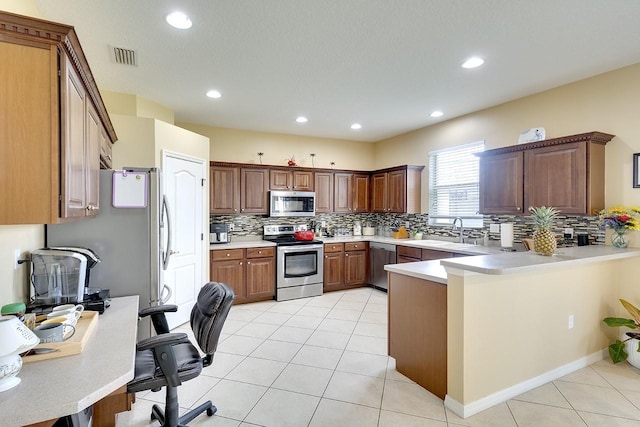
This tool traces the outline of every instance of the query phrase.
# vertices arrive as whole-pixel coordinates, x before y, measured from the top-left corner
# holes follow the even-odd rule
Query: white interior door
[[[178,154],[163,152],[163,159],[162,164],[164,184],[164,190],[167,197],[171,220],[171,226],[169,231],[171,240],[170,257],[167,268],[164,273],[164,281],[172,289],[172,295],[163,303],[178,305],[178,313],[170,313],[167,317],[169,327],[173,328],[189,321],[190,313],[200,289],[203,285],[203,267],[202,262],[203,256],[203,205],[204,193],[203,178],[204,160],[185,157]]]

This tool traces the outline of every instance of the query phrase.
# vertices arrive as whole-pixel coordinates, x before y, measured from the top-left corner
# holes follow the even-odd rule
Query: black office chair
[[[177,388],[182,383],[198,376],[204,367],[211,365],[221,331],[234,299],[234,292],[230,287],[222,283],[211,282],[202,287],[191,313],[190,322],[196,341],[205,356],[201,358],[197,348],[190,342],[185,333],[170,333],[164,313],[177,311],[176,305],[164,305],[142,309],[139,313],[140,317],[151,316],[154,327],[158,335],[139,341],[137,347],[134,379],[126,385],[128,392],[133,393],[146,390],[159,391],[162,387],[166,387],[165,411],[157,405],[153,405],[151,419],[156,419],[164,426],[170,427],[183,426],[205,411],[211,417],[217,410],[210,400],[180,417],[177,393]]]

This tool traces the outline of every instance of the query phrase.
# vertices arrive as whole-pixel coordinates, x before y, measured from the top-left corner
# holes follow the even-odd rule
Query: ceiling
[[[640,0],[216,0],[34,0],[44,19],[74,25],[101,90],[135,94],[173,109],[176,121],[250,130],[374,142],[584,78],[640,62]],[[165,15],[177,9],[187,13],[193,22],[191,30],[178,30],[166,25]],[[110,46],[136,50],[138,66],[121,65],[111,61]],[[472,54],[486,59],[483,67],[465,70],[459,65]],[[206,98],[205,91],[217,88],[223,96],[219,99]],[[294,121],[301,114],[309,119],[304,125]],[[439,118],[429,117],[435,109],[445,113]],[[361,130],[349,129],[354,121],[363,125]]]

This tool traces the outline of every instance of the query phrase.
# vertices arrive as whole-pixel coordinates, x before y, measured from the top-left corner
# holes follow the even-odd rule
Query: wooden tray
[[[74,335],[64,342],[52,343],[42,343],[34,348],[52,348],[57,349],[57,351],[41,354],[31,354],[22,358],[24,363],[63,357],[81,353],[84,349],[87,343],[97,328],[99,313],[96,311],[91,311],[85,310],[82,314],[76,325],[76,331]]]

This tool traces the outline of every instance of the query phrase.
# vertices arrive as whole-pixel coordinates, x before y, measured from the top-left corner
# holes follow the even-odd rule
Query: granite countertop
[[[110,307],[99,317],[96,330],[82,353],[75,355],[34,362],[24,363],[18,376],[21,380],[20,384],[14,388],[0,393],[0,426],[14,426],[25,425],[58,418],[67,415],[78,413],[126,384],[133,378],[137,335],[138,296],[112,298]]]

